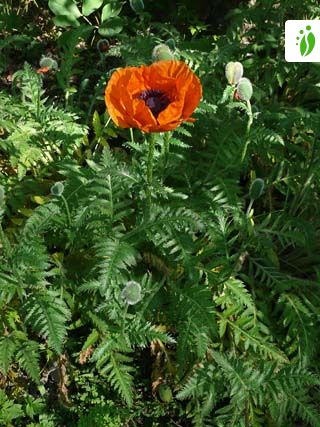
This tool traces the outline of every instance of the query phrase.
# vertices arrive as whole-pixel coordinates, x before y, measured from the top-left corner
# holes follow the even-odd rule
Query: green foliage
[[[108,1],[104,0],[84,0],[80,2],[77,2],[73,0],[49,0],[48,6],[51,12],[55,15],[54,20],[55,25],[62,27],[71,27],[79,28],[81,25],[79,19],[83,18],[83,20],[90,24],[92,30],[97,26],[86,17],[90,17],[93,19],[92,13],[99,24],[98,29],[99,34],[103,36],[114,36],[121,32],[124,24],[124,22],[119,15],[122,9],[123,3],[117,0]],[[136,1],[130,1],[130,5],[136,13],[140,13],[143,9],[143,4],[142,0]],[[94,13],[101,10],[101,13]]]
[[[15,73],[15,81],[21,93],[21,99],[4,93],[0,94],[1,99],[0,116],[0,127],[2,128],[1,151],[6,168],[3,167],[4,171],[10,167],[16,171],[17,177],[21,180],[29,171],[35,175],[44,174],[48,167],[62,157],[69,157],[73,154],[74,150],[83,144],[86,131],[85,127],[76,123],[77,118],[74,114],[65,112],[54,106],[46,104],[45,92],[42,87],[42,78],[26,64],[24,70]]]
[[[66,306],[64,301],[59,297],[59,293],[46,290],[47,291],[43,294],[39,292],[34,295],[30,295],[23,307],[26,323],[36,332],[41,336],[48,339],[48,345],[58,352],[61,352],[62,348],[62,344],[66,334],[66,323],[70,316],[69,311]]]
[[[0,30],[5,36],[0,43],[0,57],[5,59],[0,71],[9,69],[14,42],[20,48],[36,38],[32,31],[17,37],[14,28],[22,11],[44,9],[50,25],[48,48],[40,50],[32,62],[14,73],[10,85],[1,75],[0,114],[0,425],[21,427],[174,425],[258,427],[319,426],[319,316],[320,304],[319,209],[320,155],[318,137],[320,130],[318,64],[287,64],[283,62],[282,33],[285,20],[299,16],[317,17],[320,11],[319,5],[268,1],[247,2],[229,13],[228,29],[219,25],[220,35],[212,31],[213,25],[203,17],[211,15],[203,3],[176,2],[173,25],[160,23],[173,15],[169,2],[68,1],[50,0],[48,4],[0,5]],[[149,64],[159,45],[187,63],[200,78],[204,96],[194,115],[196,123],[185,123],[172,132],[154,134],[153,167],[150,174],[150,142],[140,131],[116,128],[105,111],[103,94],[106,82],[116,67]],[[45,56],[55,65],[42,74],[33,70]],[[47,16],[53,16],[59,31]]]
[[[119,416],[109,415],[109,408],[99,407],[93,407],[89,412],[89,413],[81,417],[78,422],[77,427],[88,427],[86,426],[99,427],[105,426],[114,427],[121,427],[121,420]]]
[[[9,400],[3,390],[0,390],[0,421],[2,425],[12,425],[12,421],[22,416],[23,414],[22,408],[20,404],[16,404]]]

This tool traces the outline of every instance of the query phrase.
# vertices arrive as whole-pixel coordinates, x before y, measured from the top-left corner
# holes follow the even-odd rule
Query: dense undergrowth
[[[319,195],[320,163],[319,134],[320,64],[296,64],[284,62],[283,30],[286,19],[316,19],[320,12],[317,2],[259,0],[228,5],[217,1],[215,18],[205,4],[179,1],[174,10],[166,2],[118,1],[6,1],[0,5],[0,90],[0,426],[194,426],[241,427],[320,426],[319,361],[320,265],[320,212]],[[105,86],[115,68],[151,63],[154,46],[166,42],[177,59],[185,61],[201,80],[204,96],[194,115],[196,123],[179,126],[175,131],[156,134],[152,183],[147,178],[149,140],[140,131],[117,128],[107,115],[103,96]],[[233,97],[234,88],[227,85],[224,66],[230,61],[240,61],[254,88],[249,104]],[[151,191],[151,210],[147,205]]]

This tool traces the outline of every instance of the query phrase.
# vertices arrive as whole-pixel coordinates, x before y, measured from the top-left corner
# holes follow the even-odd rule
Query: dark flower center
[[[160,112],[161,112],[168,107],[167,106],[171,103],[169,99],[165,93],[159,90],[154,90],[150,89],[152,90],[146,90],[141,93],[138,98],[144,100],[145,104],[148,106],[155,118],[157,118]]]

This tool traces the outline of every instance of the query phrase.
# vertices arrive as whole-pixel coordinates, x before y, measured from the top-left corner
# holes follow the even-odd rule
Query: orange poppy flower
[[[112,74],[105,91],[105,100],[109,114],[117,125],[124,128],[138,128],[145,132],[159,132],[173,130],[184,121],[195,121],[190,116],[198,105],[202,95],[202,87],[199,79],[184,62],[170,60],[156,62],[149,66],[128,67],[117,70]]]

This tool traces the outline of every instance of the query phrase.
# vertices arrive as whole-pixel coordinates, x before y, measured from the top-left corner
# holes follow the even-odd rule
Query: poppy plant
[[[119,69],[112,74],[105,91],[106,106],[111,117],[118,126],[125,128],[137,128],[147,133],[169,131],[174,129],[184,121],[195,121],[190,116],[198,105],[202,95],[202,87],[199,79],[184,62],[172,60],[158,61],[149,66],[129,67]]]

